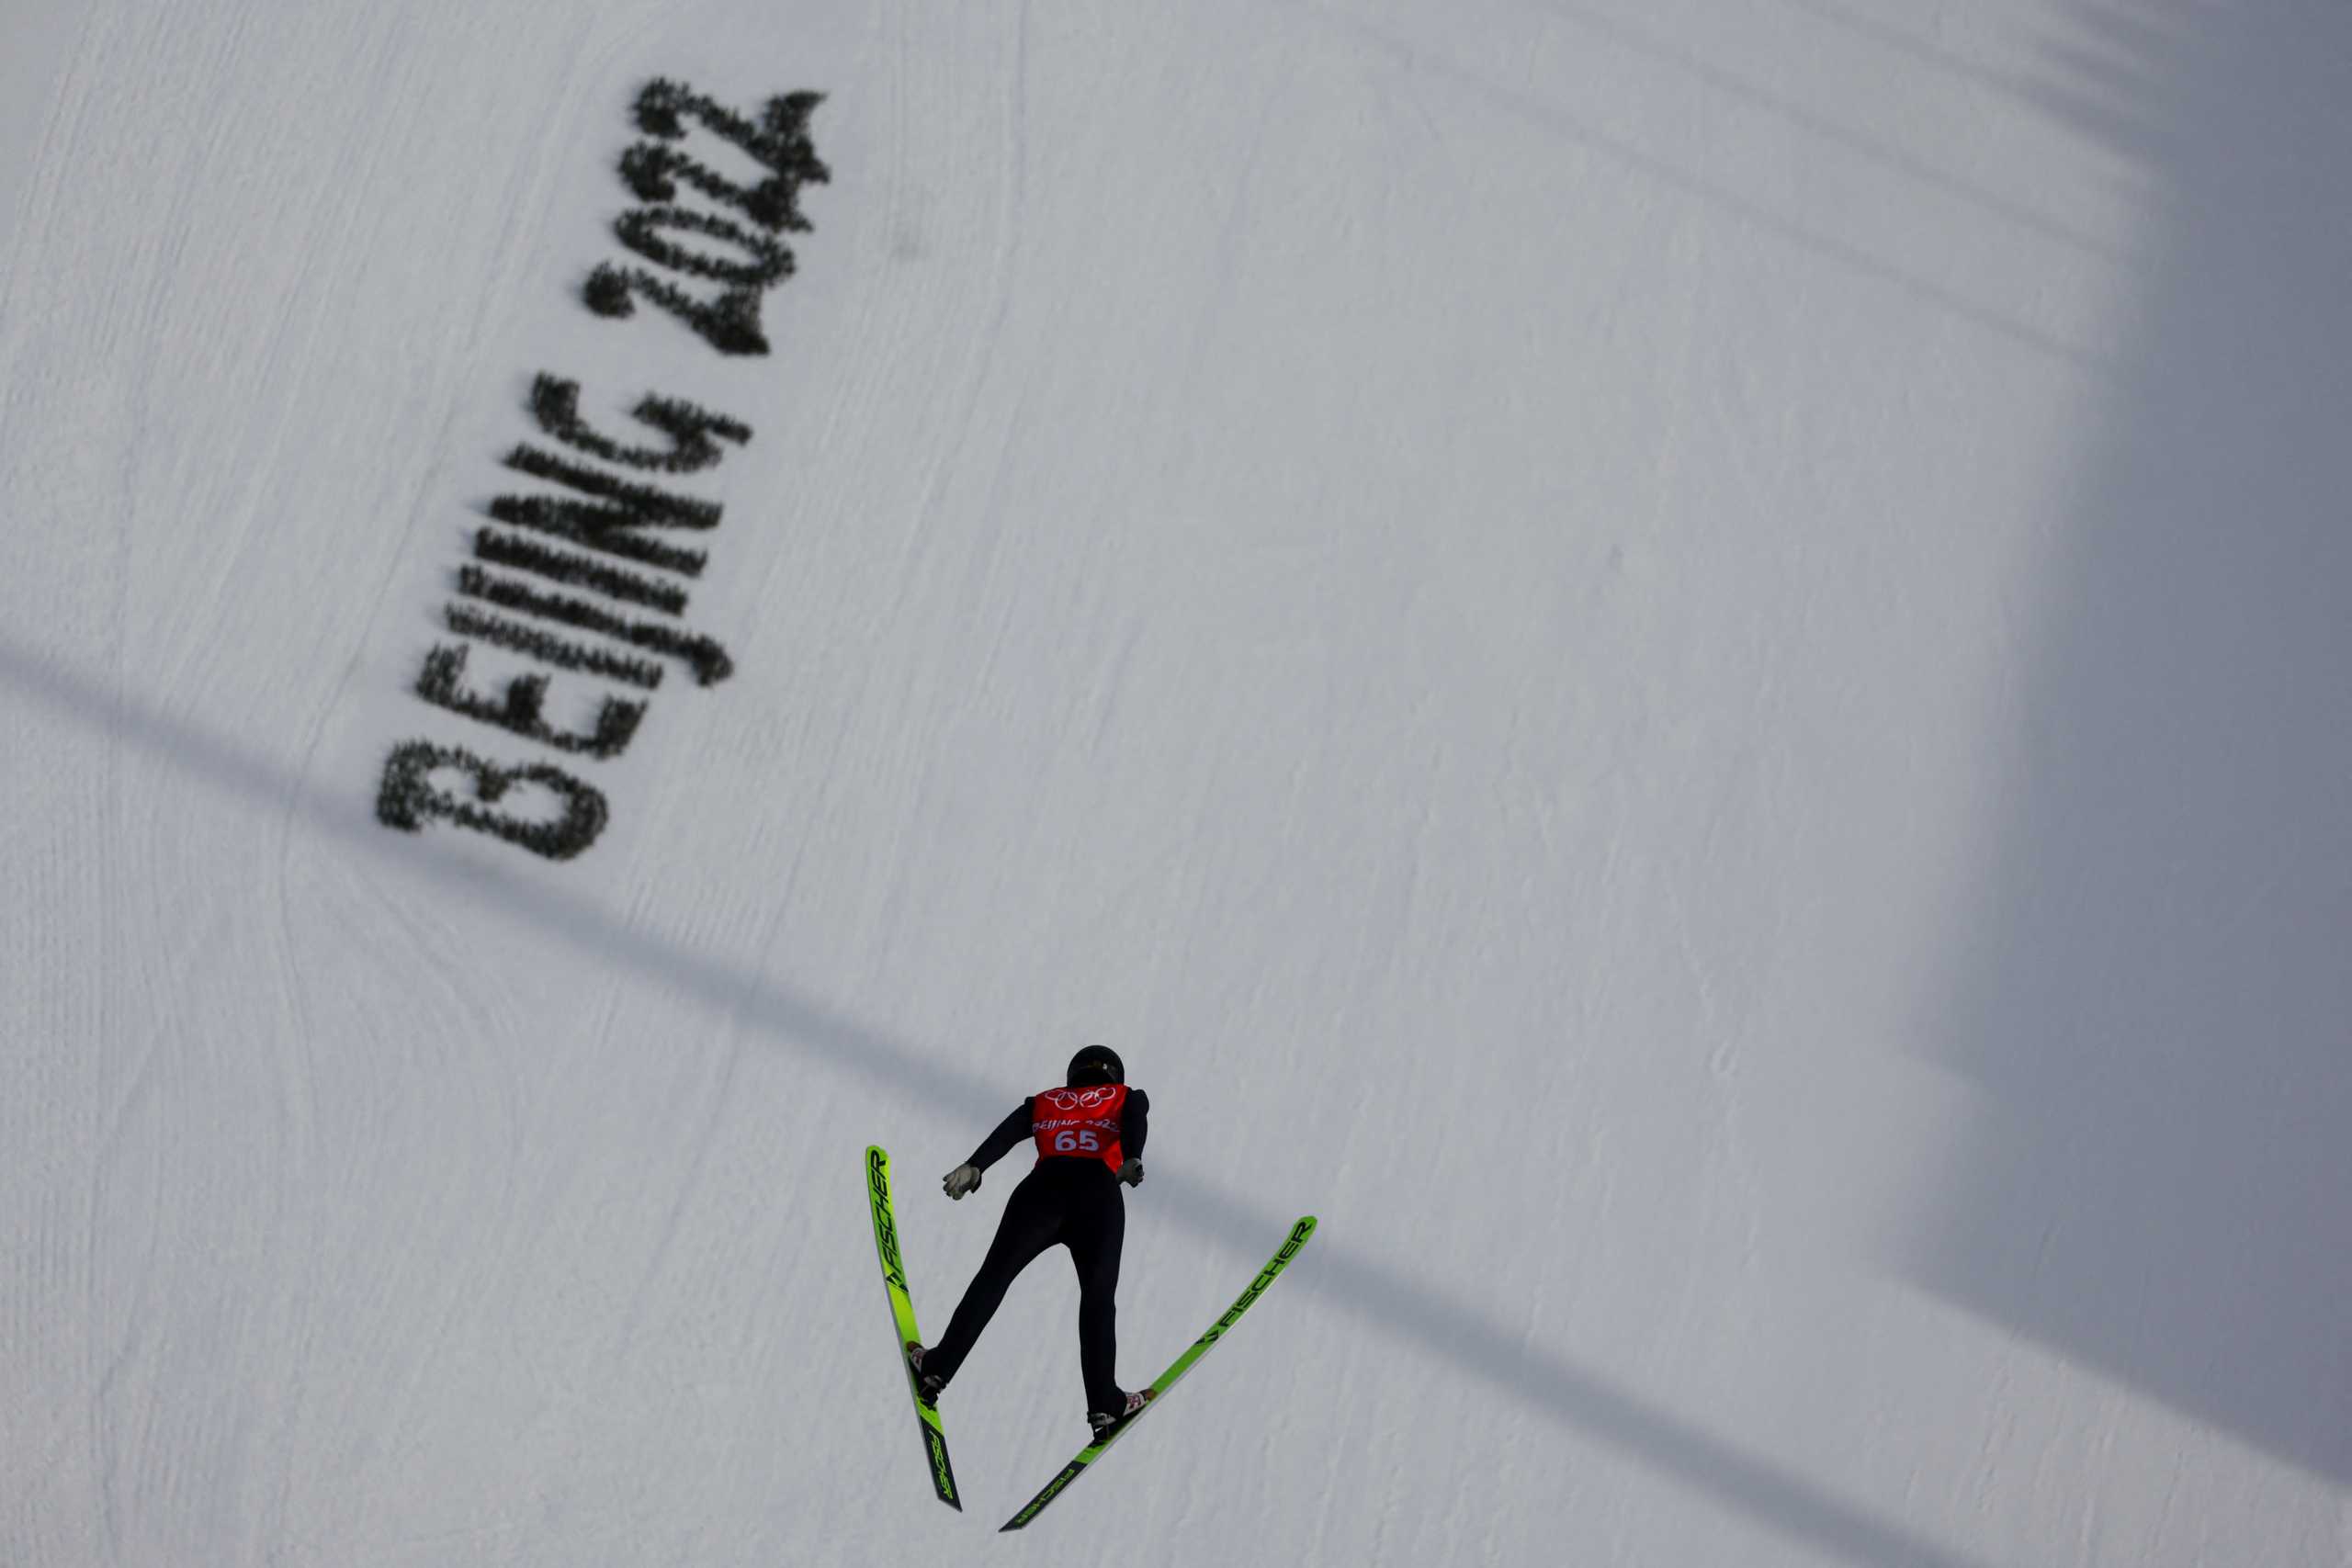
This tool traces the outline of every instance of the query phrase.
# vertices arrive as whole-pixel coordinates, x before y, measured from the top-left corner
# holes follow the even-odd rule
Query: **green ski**
[[[913,1367],[908,1359],[907,1348],[920,1339],[900,1253],[890,1186],[888,1153],[879,1146],[868,1145],[865,1158],[876,1243],[895,1325],[897,1352],[922,1431],[926,1460],[938,1498],[961,1512],[960,1497],[954,1477],[940,1416],[935,1409],[922,1403]]]
[[[1146,1404],[1081,1451],[1023,1508],[1001,1527],[1001,1532],[1023,1529],[1110,1447],[1142,1417],[1157,1403],[1260,1297],[1312,1236],[1317,1223],[1312,1215],[1298,1219],[1283,1244],[1231,1306],[1145,1392]]]

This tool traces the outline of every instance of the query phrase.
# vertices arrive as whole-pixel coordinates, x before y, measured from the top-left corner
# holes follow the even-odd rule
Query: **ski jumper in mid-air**
[[[1035,1144],[1038,1161],[1008,1200],[993,1242],[937,1344],[907,1346],[923,1403],[930,1405],[953,1378],[1021,1270],[1052,1245],[1069,1247],[1080,1281],[1080,1351],[1091,1423],[1099,1440],[1142,1408],[1148,1394],[1125,1393],[1115,1383],[1115,1297],[1124,1234],[1123,1184],[1140,1185],[1148,1102],[1142,1090],[1126,1088],[1123,1065],[1115,1052],[1097,1043],[1079,1051],[1068,1066],[1065,1085],[1032,1095],[1013,1110],[942,1184],[948,1198],[958,1201],[981,1186],[981,1172],[1025,1139]]]

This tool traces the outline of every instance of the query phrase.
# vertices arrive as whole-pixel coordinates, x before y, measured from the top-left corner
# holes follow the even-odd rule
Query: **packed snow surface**
[[[14,0],[0,18],[0,1562],[27,1568],[921,1562],[2337,1568],[2352,1552],[2352,13],[2335,0]],[[1315,1243],[1171,1396],[1024,1535],[991,1533],[1084,1439],[1071,1271],[1055,1253],[1025,1273],[943,1404],[967,1511],[931,1500],[863,1205],[863,1146],[892,1150],[916,1307],[943,1327],[1026,1155],[951,1205],[937,1178],[1087,1041],[1113,1043],[1154,1105],[1146,1183],[1127,1196],[1120,1374],[1145,1382],[1212,1322],[1303,1213]],[[652,692],[450,629],[495,498],[560,492],[509,466],[545,376],[616,439],[649,393],[741,424],[714,464],[652,481],[724,510],[719,526],[649,534],[705,554],[682,615],[515,577],[724,650],[724,679],[590,628],[527,623],[662,671]],[[625,319],[588,308],[598,266],[662,272],[619,236],[640,93],[661,78],[740,111],[816,92],[791,276],[757,294],[768,354],[725,353],[641,290]],[[616,754],[562,750],[420,696],[435,649],[462,647],[479,707],[546,673],[543,729],[588,736],[606,700],[644,705]],[[605,814],[567,860],[452,822],[449,805],[548,829],[589,797]],[[388,827],[387,767],[410,744],[438,814]],[[679,146],[746,188],[763,167],[691,117]],[[481,797],[455,749],[535,776]],[[676,228],[656,237],[741,269],[741,245]]]

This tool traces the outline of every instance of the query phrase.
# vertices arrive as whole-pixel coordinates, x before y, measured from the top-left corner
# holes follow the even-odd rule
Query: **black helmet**
[[[1097,1043],[1085,1046],[1073,1056],[1068,1067],[1065,1084],[1073,1087],[1098,1084],[1123,1084],[1125,1080],[1124,1065],[1116,1053],[1105,1045]]]

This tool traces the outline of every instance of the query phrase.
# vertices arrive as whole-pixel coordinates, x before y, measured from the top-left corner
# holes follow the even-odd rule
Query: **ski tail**
[[[955,1480],[942,1423],[936,1409],[922,1403],[916,1372],[908,1356],[907,1346],[921,1341],[907,1281],[898,1235],[887,1152],[878,1145],[868,1145],[865,1154],[876,1245],[893,1318],[895,1348],[921,1427],[927,1465],[938,1500],[961,1512],[960,1494]]]
[[[1001,1527],[1001,1532],[1023,1529],[1047,1506],[1076,1481],[1107,1449],[1148,1415],[1163,1397],[1260,1298],[1314,1235],[1317,1221],[1311,1215],[1299,1218],[1280,1248],[1230,1307],[1171,1364],[1149,1388],[1145,1406],[1080,1452],[1032,1500]]]

